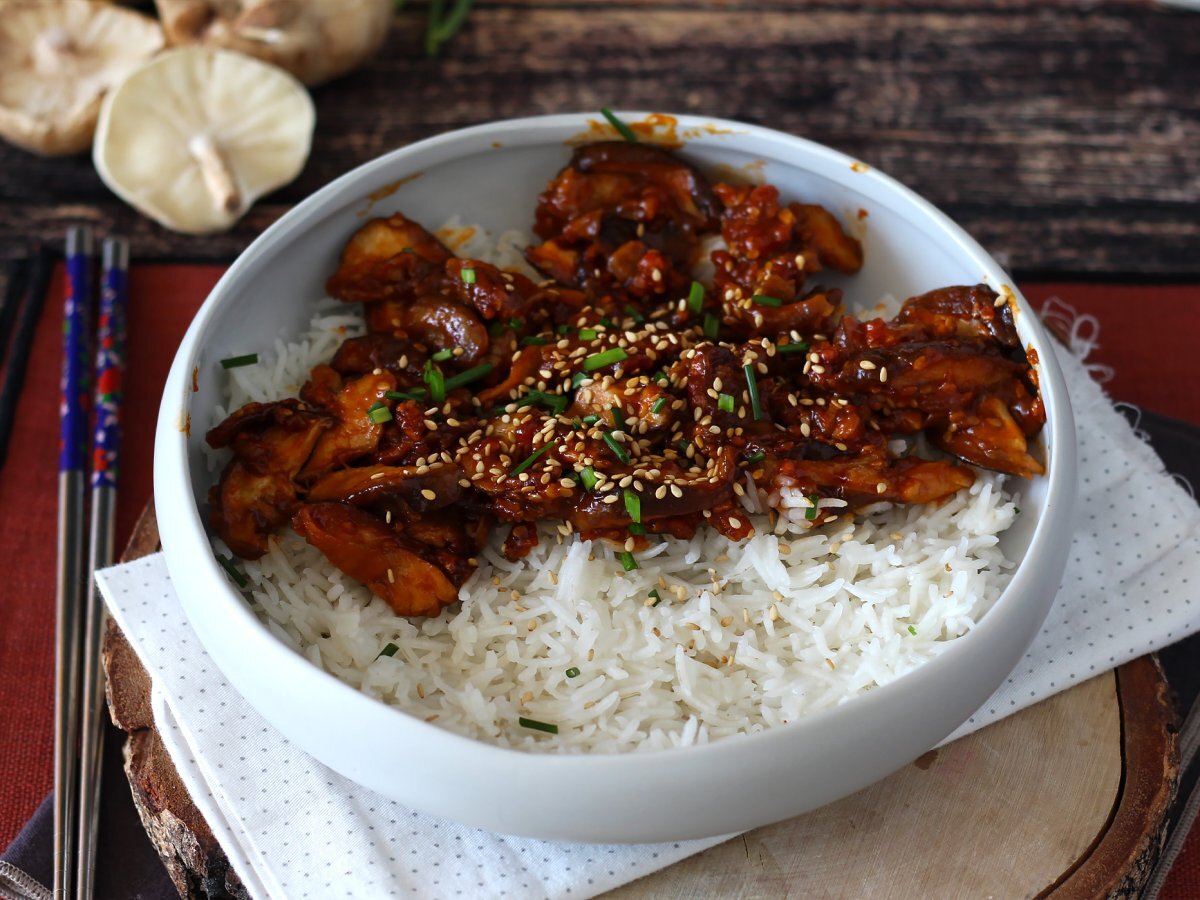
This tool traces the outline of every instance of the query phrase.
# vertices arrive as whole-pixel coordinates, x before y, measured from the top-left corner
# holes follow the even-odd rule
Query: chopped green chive
[[[374,424],[382,424],[392,420],[393,417],[391,411],[381,403],[374,406],[368,410],[368,417]]]
[[[616,130],[625,140],[631,143],[636,143],[638,139],[632,130],[615,116],[610,109],[603,107],[599,110],[604,117]]]
[[[578,667],[569,667],[565,672],[566,678],[575,678],[579,676],[581,672]]]
[[[816,519],[818,512],[817,504],[819,499],[818,495],[814,494],[807,498],[811,504],[805,511],[805,519],[811,521]]]
[[[778,298],[766,295],[759,295],[761,294],[752,296],[752,302],[761,305],[771,307],[780,307],[783,305],[783,301]]]
[[[235,567],[231,558],[222,555],[214,554],[216,559],[235,582],[239,588],[245,588],[248,583],[246,576]]]
[[[510,476],[517,476],[529,468],[552,447],[558,443],[557,438],[547,443],[534,452],[519,464],[510,472]]]
[[[540,336],[526,336],[520,342],[521,346],[540,345],[545,345],[548,343],[548,339]]]
[[[581,386],[583,381],[588,380],[590,376],[586,373],[582,372],[577,372],[572,376],[571,385],[572,389],[577,389]]]
[[[569,403],[568,397],[551,394],[538,390],[532,390],[526,396],[515,403],[516,408],[533,405],[542,405],[547,407],[556,415],[562,415]]]
[[[657,400],[653,405],[651,409],[651,414],[659,414],[668,403],[668,398],[662,397]]]
[[[382,657],[394,657],[399,649],[398,645],[390,641],[380,652],[375,659]]]
[[[645,318],[643,314],[630,304],[626,304],[623,308],[623,312],[638,324],[645,323]]]
[[[395,401],[403,401],[423,399],[427,395],[427,391],[421,388],[416,388],[409,392],[393,391],[389,391],[384,394],[385,398]]]
[[[627,464],[630,462],[630,455],[610,433],[606,432],[602,436],[603,440],[622,463]]]
[[[606,317],[602,317],[599,321],[600,325],[607,329],[611,329],[615,328],[615,324],[612,319]]]
[[[588,372],[592,372],[610,365],[618,363],[628,359],[628,353],[622,348],[616,347],[587,357],[584,361],[584,369]]]
[[[586,466],[580,473],[581,481],[587,491],[592,491],[598,483],[599,479],[592,466]]]
[[[678,447],[680,451],[685,453],[690,446],[690,442],[685,439],[682,439],[678,441],[676,446]]]
[[[720,321],[716,315],[710,313],[705,315],[703,323],[703,330],[706,337],[711,340],[716,340],[719,332]]]
[[[644,535],[647,531],[643,525],[636,523],[632,523],[628,526],[628,530],[631,535],[640,536]]]
[[[452,350],[448,349],[444,349],[436,352],[431,357],[434,362],[443,362],[452,359],[454,355]]]
[[[508,321],[509,328],[515,331],[521,329],[524,325],[524,320],[518,317],[511,317]]]
[[[582,421],[584,425],[590,426],[595,424],[600,421],[600,417],[594,414],[590,414],[584,417]]]
[[[659,371],[652,376],[652,380],[660,384],[670,384],[670,376],[664,371]]]
[[[776,346],[777,353],[784,354],[803,352],[809,350],[809,343],[801,341]]]
[[[523,717],[518,717],[518,722],[520,726],[534,730],[540,731],[551,734],[559,734],[559,729],[557,725]]]
[[[762,419],[762,411],[757,383],[756,376],[753,364],[746,364],[743,367],[747,382],[749,396],[751,404],[753,419],[757,421]]]
[[[599,332],[591,328],[583,328],[579,330],[578,335],[579,339],[583,341],[590,341],[594,340],[598,337]]]
[[[491,363],[484,363],[450,377],[444,381],[444,389],[448,391],[462,387],[479,379],[490,373],[495,366]]]
[[[687,302],[688,308],[694,313],[699,313],[702,309],[705,293],[703,285],[697,281],[693,281],[690,287]]]
[[[622,566],[625,571],[632,571],[638,568],[637,562],[632,553],[628,551],[622,551],[618,554],[618,558]]]
[[[641,523],[641,504],[640,497],[633,491],[627,489],[623,491],[624,503],[627,512],[634,523]]]
[[[476,284],[476,272],[474,268],[463,268],[460,272],[461,281],[465,284]]]
[[[445,384],[445,379],[443,373],[430,360],[426,365],[424,375],[424,380],[429,390],[432,401],[439,405],[444,402],[446,389]]]
[[[735,401],[732,395],[721,393],[718,397],[718,408],[722,411],[728,413],[733,413],[735,409]]]
[[[229,369],[258,364],[258,353],[253,353],[245,355],[227,358],[220,361],[220,365],[225,369]]]
[[[624,430],[625,425],[625,421],[621,407],[617,406],[613,406],[610,410],[616,430]]]
[[[653,598],[654,602],[650,606],[656,607],[662,602],[662,598],[660,592],[656,589],[652,589],[649,593],[649,597]]]
[[[751,455],[747,457],[747,461],[753,463],[759,462],[765,459],[765,452],[760,450]]]
[[[556,333],[562,335],[566,335],[572,330],[572,326],[568,324],[560,324],[555,329]]]
[[[908,630],[911,635],[916,636],[918,632],[912,624],[908,625]]]

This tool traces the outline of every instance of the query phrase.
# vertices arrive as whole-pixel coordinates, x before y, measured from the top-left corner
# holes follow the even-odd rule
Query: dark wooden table
[[[85,220],[132,235],[139,257],[229,260],[287,208],[333,178],[389,149],[451,128],[511,116],[612,107],[700,113],[766,125],[827,143],[895,176],[949,213],[1018,276],[1191,280],[1200,276],[1200,80],[1200,15],[1148,2],[1080,2],[1076,0],[818,0],[802,3],[783,0],[610,0],[604,4],[587,0],[480,0],[465,27],[437,60],[429,60],[419,48],[423,6],[406,6],[379,58],[371,66],[314,92],[318,114],[312,157],[297,181],[266,199],[227,235],[199,238],[171,234],[133,212],[103,188],[87,157],[44,161],[0,143],[0,258],[21,255],[30,234],[58,242],[67,223]]]
[[[262,201],[228,234],[199,238],[169,233],[131,210],[104,188],[86,156],[47,161],[0,143],[0,262],[26,256],[30,237],[59,246],[66,225],[83,221],[131,236],[138,260],[229,261],[289,207],[336,176],[392,148],[463,125],[514,116],[614,107],[727,117],[773,127],[831,145],[889,173],[934,202],[969,231],[1021,280],[1200,283],[1200,15],[1149,2],[1056,0],[816,0],[804,3],[781,0],[610,0],[605,4],[586,0],[480,0],[460,35],[433,61],[420,50],[424,5],[409,0],[378,59],[357,73],[313,91],[318,113],[312,156],[298,180]]]

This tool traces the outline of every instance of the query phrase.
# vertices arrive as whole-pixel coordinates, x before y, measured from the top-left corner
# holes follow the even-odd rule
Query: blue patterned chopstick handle
[[[92,233],[86,226],[75,226],[68,231],[66,245],[67,284],[64,311],[64,347],[62,373],[60,383],[60,408],[59,472],[66,472],[85,470],[87,453],[89,334],[92,299]]]
[[[122,239],[110,238],[105,241],[103,249],[103,270],[99,308],[98,337],[96,361],[95,416],[91,484],[93,489],[104,487],[116,488],[118,476],[118,458],[120,439],[120,411],[123,394],[122,382],[125,363],[125,332],[128,289],[128,243]]]

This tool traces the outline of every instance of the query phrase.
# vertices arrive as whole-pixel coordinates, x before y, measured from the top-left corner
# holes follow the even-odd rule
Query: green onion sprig
[[[615,347],[608,350],[588,356],[584,361],[584,371],[593,372],[604,367],[618,363],[628,359],[628,354],[623,348]]]
[[[641,523],[642,519],[641,514],[641,501],[637,493],[626,488],[623,493],[625,509],[634,523]]]
[[[624,464],[628,464],[631,459],[630,455],[613,436],[611,433],[606,432],[602,434],[602,439],[618,459]]]
[[[231,558],[218,554],[214,554],[216,559],[234,581],[238,587],[243,589],[247,587],[248,581],[246,577],[234,564]]]
[[[544,722],[524,717],[518,717],[519,726],[551,734],[558,734],[559,730],[558,725]]]
[[[637,143],[638,139],[635,133],[624,123],[613,114],[611,110],[605,107],[601,107],[600,112],[604,117],[627,142],[633,143]]]
[[[554,446],[559,442],[556,437],[535,451],[518,465],[510,472],[510,476],[517,476],[528,469],[539,459]]]
[[[776,349],[779,354],[787,354],[804,352],[809,349],[809,343],[801,341],[785,344],[777,345]]]
[[[753,419],[757,421],[762,419],[762,411],[757,383],[755,370],[753,364],[745,364],[743,368],[747,382],[748,392],[751,404]]]
[[[380,401],[369,408],[367,412],[368,417],[374,424],[382,424],[392,420],[393,416],[389,408]]]
[[[259,360],[257,352],[245,355],[227,358],[220,360],[220,365],[225,369],[229,369],[248,366],[257,364]]]

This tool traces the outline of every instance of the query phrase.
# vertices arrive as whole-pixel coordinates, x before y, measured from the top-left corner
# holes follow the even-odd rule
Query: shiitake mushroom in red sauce
[[[346,340],[329,363],[316,366],[298,398],[246,406],[208,433],[209,443],[233,454],[210,497],[212,526],[233,552],[249,560],[265,553],[269,536],[287,524],[403,615],[434,615],[455,599],[493,528],[505,528],[504,553],[518,559],[538,543],[537,521],[555,522],[561,533],[617,540],[630,555],[659,533],[688,538],[705,523],[736,542],[754,531],[736,495],[752,485],[768,499],[786,487],[808,496],[807,517],[817,525],[847,511],[819,505],[822,498],[845,500],[850,512],[874,502],[925,503],[944,498],[974,482],[973,464],[1029,478],[1045,470],[1028,445],[1046,421],[1032,369],[1016,333],[1009,301],[984,285],[947,287],[908,299],[892,320],[858,318],[843,311],[842,291],[819,286],[822,271],[854,274],[863,264],[862,248],[822,206],[783,199],[773,185],[711,185],[700,171],[670,151],[647,144],[603,142],[580,147],[537,199],[529,262],[547,277],[539,282],[480,260],[458,258],[420,225],[400,213],[368,222],[352,237],[326,287],[334,298],[364,304],[368,334]],[[921,433],[946,455],[935,459],[892,452],[892,438]],[[720,236],[711,285],[692,276],[706,240]]]

